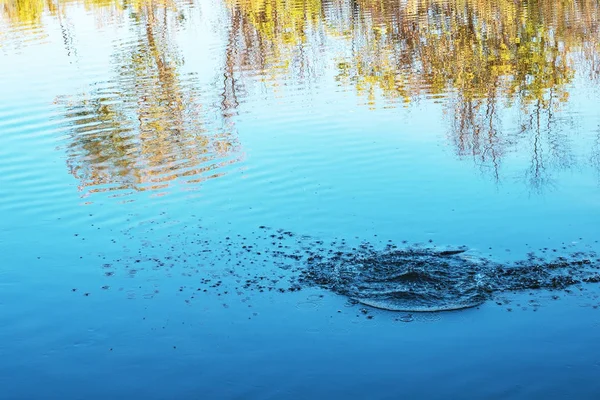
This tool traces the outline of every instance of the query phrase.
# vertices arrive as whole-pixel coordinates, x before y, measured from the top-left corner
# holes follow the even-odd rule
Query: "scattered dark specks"
[[[88,292],[84,293],[84,296],[88,297],[90,294],[91,293]]]
[[[103,291],[104,290],[107,290],[111,287],[107,285],[103,285],[105,286],[102,286]]]
[[[76,292],[77,290],[77,288],[72,288],[72,292]]]
[[[365,318],[370,319],[372,319],[375,318],[371,315],[369,315]]]

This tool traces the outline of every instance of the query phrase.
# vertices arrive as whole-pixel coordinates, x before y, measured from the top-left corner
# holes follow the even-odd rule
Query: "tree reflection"
[[[519,2],[511,0],[355,0],[324,0],[301,2],[290,0],[229,0],[234,30],[242,37],[240,53],[253,55],[237,61],[239,70],[266,68],[302,81],[307,77],[291,69],[308,40],[313,48],[323,50],[323,35],[348,43],[346,55],[338,58],[336,80],[342,84],[353,87],[369,106],[376,107],[379,102],[406,105],[424,98],[442,100],[450,117],[450,139],[461,157],[472,157],[482,169],[490,171],[495,180],[500,180],[502,161],[510,152],[522,152],[525,145],[530,145],[531,165],[524,174],[532,188],[539,189],[551,183],[551,171],[572,167],[576,159],[569,145],[569,135],[564,133],[570,121],[553,116],[569,98],[568,89],[578,69],[587,71],[591,80],[597,80],[600,74],[599,2],[590,0],[576,0],[565,2],[530,0]],[[513,122],[515,111],[523,117]],[[311,36],[309,32],[322,33]]]
[[[188,182],[196,182],[223,174],[218,168],[237,161],[235,135],[230,131],[212,127],[210,133],[203,125],[205,111],[199,99],[193,74],[182,75],[177,71],[183,61],[171,36],[180,19],[171,2],[159,0],[150,0],[137,3],[129,9],[128,17],[134,20],[130,28],[134,30],[133,42],[118,48],[113,57],[115,68],[112,81],[95,84],[100,87],[87,96],[59,100],[66,108],[66,119],[72,126],[68,149],[68,163],[70,171],[81,183],[80,188],[89,192],[128,189],[141,190],[166,188],[172,180],[180,178]]]
[[[135,34],[134,44],[119,46],[114,56],[114,79],[84,98],[63,99],[73,128],[69,157],[71,172],[80,179],[82,186],[143,188],[165,186],[167,180],[183,176],[204,176],[207,171],[229,162],[235,153],[235,139],[231,132],[238,109],[254,83],[270,87],[274,93],[289,82],[306,85],[333,76],[337,84],[352,89],[369,107],[406,106],[423,100],[443,102],[448,121],[448,136],[459,157],[469,158],[496,180],[501,181],[506,158],[527,153],[528,165],[522,173],[529,186],[538,191],[551,184],[555,172],[575,167],[581,159],[599,160],[600,146],[592,144],[585,149],[594,153],[580,158],[571,144],[573,121],[561,111],[569,99],[569,89],[578,73],[597,84],[600,77],[600,3],[595,0],[572,0],[558,3],[550,0],[291,0],[226,0],[228,25],[219,90],[220,129],[204,126],[205,114],[193,77],[178,73],[182,60],[172,36],[180,22],[180,9],[193,2],[170,0],[84,0],[84,5],[98,15],[126,15]],[[13,23],[39,24],[43,11],[62,19],[67,0],[0,0],[3,16]],[[75,52],[67,23],[60,22],[67,51]]]
[[[50,0],[1,0],[0,5],[1,15],[5,17],[11,24],[38,25],[41,23],[41,18],[45,11],[48,11],[51,15],[55,15],[56,11],[56,5]]]
[[[242,74],[257,75],[262,82],[276,87],[278,79],[291,72],[294,77],[302,81],[310,80],[320,73],[319,63],[318,44],[323,41],[325,28],[323,24],[324,16],[321,0],[289,0],[283,1],[261,0],[241,0],[230,3],[230,42],[236,45],[228,47],[228,63],[235,63],[238,72]]]
[[[139,7],[139,3],[144,0],[127,1],[115,0],[10,0],[0,0],[0,17],[4,18],[12,25],[28,25],[36,27],[42,27],[42,20],[44,16],[65,17],[66,13],[65,11],[68,5],[82,3],[87,10],[93,11],[98,14],[106,11],[114,13],[128,7]]]

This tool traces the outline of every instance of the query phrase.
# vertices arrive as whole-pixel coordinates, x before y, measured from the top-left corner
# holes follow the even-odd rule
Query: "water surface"
[[[469,310],[424,315],[378,310],[348,301],[347,293],[312,285],[296,290],[293,281],[305,271],[310,255],[371,247],[383,251],[387,245],[431,251],[466,248],[470,258],[505,266],[534,255],[541,264],[574,254],[596,266],[600,220],[600,59],[599,6],[597,1],[412,0],[375,2],[370,0],[66,1],[0,0],[0,354],[0,398],[274,398],[340,397],[371,398],[597,398],[599,389],[598,284],[590,283],[502,292]]]

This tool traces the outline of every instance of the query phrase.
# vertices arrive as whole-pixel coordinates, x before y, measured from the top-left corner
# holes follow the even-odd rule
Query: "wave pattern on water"
[[[128,6],[109,0],[44,2],[30,0],[5,3],[0,10],[1,35],[6,35],[9,48],[2,51],[16,57],[26,40],[36,41],[44,51],[69,55],[50,70],[30,70],[29,84],[47,92],[54,89],[48,75],[64,81],[77,72],[78,89],[55,93],[61,113],[53,118],[71,131],[58,147],[67,153],[67,164],[82,193],[166,190],[174,182],[195,183],[224,174],[242,158],[236,127],[262,113],[262,106],[278,110],[256,130],[280,127],[282,132],[319,123],[335,145],[358,152],[330,124],[341,116],[315,111],[347,101],[373,111],[373,130],[383,114],[382,108],[407,107],[417,103],[444,113],[449,127],[445,140],[459,159],[471,158],[480,169],[499,183],[517,163],[524,181],[535,190],[551,184],[560,171],[579,169],[600,157],[588,124],[576,141],[572,133],[577,121],[596,118],[595,111],[584,110],[574,119],[562,110],[581,87],[577,79],[598,80],[598,3],[578,0],[569,5],[555,5],[551,2],[523,2],[479,0],[412,0],[404,2],[362,0],[354,3],[344,0],[225,0],[209,18],[192,11],[199,1],[142,1]],[[185,47],[202,24],[213,24],[218,33],[203,53],[215,67],[212,84],[201,83],[200,59],[191,65],[193,47]],[[107,69],[104,57],[87,54],[83,44],[93,46],[113,27],[114,39],[97,48],[99,54],[107,53],[111,66]],[[300,151],[273,158],[280,165],[300,155]],[[94,21],[99,29],[77,27]],[[17,120],[9,121],[9,126],[19,126]],[[573,141],[583,144],[573,150]]]
[[[170,181],[180,178],[193,183],[219,174],[218,168],[240,161],[236,139],[230,132],[207,132],[201,123],[201,117],[181,104],[165,102],[174,105],[165,107],[124,100],[115,102],[97,92],[93,98],[67,105],[65,120],[70,122],[74,128],[66,141],[67,161],[71,174],[80,181],[80,190],[90,193],[98,191],[132,189],[140,191],[167,187]]]
[[[571,258],[562,257],[552,261],[546,261],[532,256],[527,260],[511,265],[504,265],[482,258],[469,258],[464,255],[464,250],[452,250],[442,251],[422,248],[377,251],[367,248],[354,252],[338,252],[335,256],[324,258],[317,254],[308,260],[308,268],[301,272],[300,282],[319,286],[349,297],[355,301],[374,307],[394,311],[410,311],[414,312],[455,310],[477,306],[489,299],[497,292],[546,289],[561,290],[573,285],[585,282],[600,282],[599,263],[594,254],[578,254]]]
[[[181,74],[179,70],[183,59],[174,43],[170,41],[172,31],[176,29],[177,21],[169,10],[149,6],[142,8],[142,20],[133,22],[134,37],[120,40],[115,44],[113,78],[103,82],[96,82],[91,92],[80,96],[62,97],[56,101],[65,109],[62,118],[72,129],[65,142],[69,171],[79,182],[79,189],[85,194],[107,191],[121,191],[120,196],[132,191],[161,190],[169,187],[173,181],[196,183],[224,174],[227,166],[240,161],[239,145],[231,124],[225,122],[216,125],[210,115],[215,113],[205,102],[194,73]]]
[[[326,96],[330,93],[319,92],[324,77],[334,80],[336,93],[354,91],[359,99],[359,104],[373,110],[423,103],[442,103],[448,127],[447,138],[459,158],[472,160],[488,176],[497,182],[503,181],[514,162],[511,156],[531,158],[531,163],[523,173],[525,182],[536,192],[551,184],[559,170],[579,168],[594,147],[588,146],[581,158],[571,156],[568,144],[556,146],[556,133],[567,132],[572,136],[573,122],[561,117],[561,109],[566,108],[576,83],[577,72],[596,82],[598,78],[598,3],[581,1],[559,6],[550,1],[515,3],[511,1],[472,0],[468,1],[438,0],[397,2],[364,0],[356,2],[315,0],[311,1],[228,0],[231,13],[230,42],[235,44],[227,56],[234,68],[239,86],[251,88],[258,83],[272,88],[272,94],[278,96],[283,85]],[[323,63],[321,54],[329,55],[329,64]],[[287,96],[285,100],[294,101],[294,96]]]

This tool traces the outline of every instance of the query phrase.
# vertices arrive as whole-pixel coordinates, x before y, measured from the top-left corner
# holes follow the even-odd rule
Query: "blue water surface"
[[[459,88],[436,91],[426,86],[411,102],[387,97],[381,88],[366,96],[360,89],[362,76],[340,77],[340,62],[382,35],[387,19],[366,11],[359,15],[349,2],[319,2],[323,11],[311,20],[314,1],[258,1],[222,2],[58,2],[59,10],[44,6],[28,20],[24,1],[18,14],[8,2],[0,12],[0,399],[217,399],[318,398],[529,399],[598,398],[600,394],[600,293],[597,285],[576,286],[569,291],[504,293],[477,308],[441,313],[397,313],[348,304],[348,299],[315,287],[291,292],[240,289],[240,276],[278,276],[280,266],[269,256],[239,252],[245,244],[260,252],[272,245],[261,226],[293,232],[290,249],[299,249],[304,236],[327,242],[346,240],[349,247],[365,241],[380,247],[389,242],[452,248],[465,245],[471,254],[506,264],[533,252],[558,258],[574,251],[600,251],[599,94],[582,56],[599,32],[590,31],[589,42],[571,45],[571,77],[541,91],[547,100],[555,89],[569,93],[559,107],[521,104],[504,96],[499,100],[498,147],[463,148],[453,130]],[[308,23],[304,37],[295,39],[291,22],[268,35],[268,24],[256,23],[272,3],[290,15],[301,9]],[[595,13],[574,22],[585,29]],[[454,1],[440,2],[454,16]],[[433,16],[438,7],[422,1]],[[425,24],[417,15],[410,22]]]

